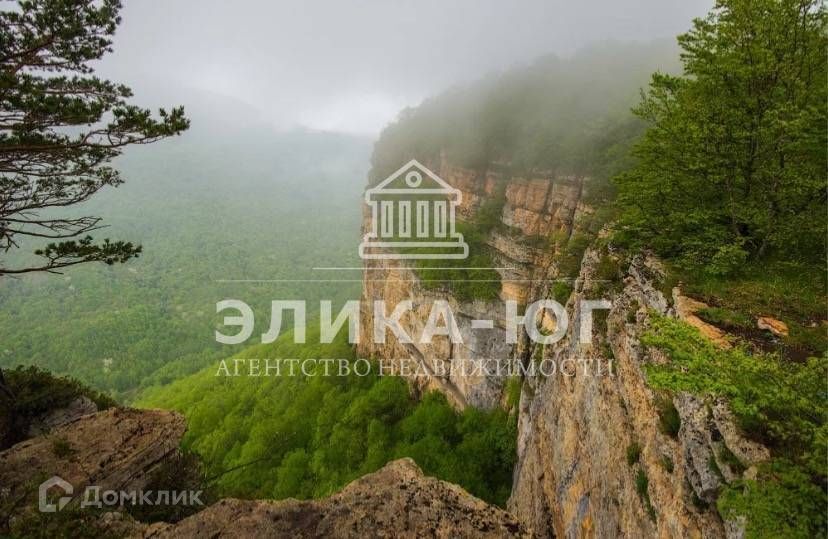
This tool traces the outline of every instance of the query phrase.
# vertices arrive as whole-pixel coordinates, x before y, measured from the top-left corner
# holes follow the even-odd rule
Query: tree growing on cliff
[[[111,39],[119,22],[120,0],[20,0],[17,5],[0,11],[0,253],[18,248],[23,238],[54,240],[35,252],[43,261],[30,266],[8,267],[0,261],[0,276],[44,271],[55,272],[62,268],[93,261],[109,264],[126,261],[140,254],[141,247],[130,242],[105,240],[95,244],[89,233],[100,228],[101,218],[96,216],[68,217],[61,210],[86,201],[105,186],[119,186],[123,181],[117,170],[107,165],[128,145],[150,143],[182,132],[190,126],[182,107],[159,111],[159,117],[126,101],[132,94],[128,87],[98,78],[89,63],[112,51]],[[0,372],[0,392],[6,398],[15,398]]]
[[[682,77],[654,73],[649,89],[634,112],[651,125],[634,152],[638,160],[635,168],[617,178],[620,202],[624,210],[621,229],[648,245],[690,267],[704,266],[712,273],[728,273],[749,258],[759,259],[774,253],[787,257],[824,259],[826,219],[826,63],[826,10],[818,0],[719,0],[707,18],[695,20],[691,30],[678,38],[684,69]]]
[[[18,247],[25,238],[55,240],[34,253],[41,257],[41,262],[21,267],[8,267],[0,261],[0,276],[40,271],[55,272],[66,267],[94,261],[110,264],[127,261],[140,253],[141,247],[130,242],[105,240],[96,243],[89,233],[102,227],[98,216],[69,217],[63,210],[87,200],[104,187],[120,185],[123,181],[118,172],[108,164],[129,145],[150,143],[182,132],[190,126],[182,107],[159,111],[157,119],[150,111],[127,103],[132,94],[128,87],[96,77],[89,63],[112,51],[112,37],[120,21],[121,1],[114,0],[20,0],[16,6],[0,11],[0,251],[5,252]]]

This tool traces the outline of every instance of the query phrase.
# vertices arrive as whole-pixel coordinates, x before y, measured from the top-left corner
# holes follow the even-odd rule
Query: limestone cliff
[[[613,305],[604,324],[595,324],[592,343],[586,346],[569,337],[543,348],[542,357],[561,365],[573,361],[579,368],[558,370],[558,375],[526,379],[520,403],[518,457],[509,507],[524,523],[534,526],[539,536],[589,537],[642,536],[677,537],[723,537],[724,527],[714,510],[707,506],[720,482],[708,461],[716,458],[715,445],[716,418],[707,418],[705,406],[687,394],[675,399],[682,423],[677,435],[660,427],[659,409],[661,397],[648,388],[642,364],[663,359],[640,346],[638,338],[651,311],[672,314],[670,303],[656,287],[661,271],[656,260],[638,255],[626,269],[622,287],[610,295]],[[598,282],[593,276],[600,257],[596,250],[587,251],[581,272],[568,306],[576,321],[580,300],[594,297]],[[723,419],[719,431],[727,430],[739,438],[737,445],[750,443],[737,436],[730,421]],[[604,363],[607,369],[580,367]]]
[[[563,277],[560,267],[563,253],[557,251],[554,243],[537,238],[568,237],[580,232],[591,211],[582,200],[589,183],[580,178],[538,174],[530,178],[510,177],[497,169],[475,172],[440,161],[436,172],[464,195],[459,215],[470,222],[489,198],[504,194],[500,224],[488,234],[487,242],[502,280],[499,301],[460,301],[447,290],[426,288],[406,261],[367,261],[363,292],[362,335],[370,335],[373,321],[367,305],[379,298],[390,304],[410,298],[416,308],[402,320],[410,335],[420,335],[433,299],[448,299],[457,319],[464,343],[401,344],[389,334],[387,343],[378,345],[363,341],[360,352],[382,358],[413,358],[426,365],[430,376],[411,378],[413,388],[442,390],[457,406],[492,407],[503,403],[504,377],[436,375],[435,362],[445,362],[456,367],[474,359],[507,359],[513,362],[549,361],[558,366],[555,375],[527,377],[523,380],[518,415],[518,457],[508,509],[539,537],[738,537],[744,526],[722,522],[714,507],[716,493],[723,483],[741,475],[742,470],[731,470],[721,456],[723,445],[746,464],[767,459],[767,450],[741,437],[725,402],[707,402],[686,393],[673,397],[657,394],[647,386],[643,364],[666,360],[639,343],[652,312],[687,318],[685,297],[663,287],[664,274],[658,261],[650,256],[615,253],[599,236],[585,253],[566,305],[571,327],[567,336],[553,345],[533,345],[524,334],[517,344],[506,344],[503,301],[510,298],[524,304],[549,297],[552,282]],[[613,307],[595,320],[591,345],[578,343],[580,300],[609,299]],[[493,331],[474,331],[469,321],[482,318],[496,320]],[[673,433],[661,423],[666,410],[677,415]],[[606,265],[617,267],[607,276]]]
[[[401,343],[390,334],[385,344],[376,344],[369,338],[362,338],[357,351],[364,356],[379,357],[391,362],[402,359],[419,361],[424,367],[417,377],[411,377],[411,384],[418,391],[437,389],[445,393],[451,402],[459,408],[469,405],[485,408],[497,406],[503,399],[505,377],[479,376],[462,376],[463,372],[471,372],[470,361],[516,361],[527,352],[524,345],[507,344],[503,300],[514,300],[523,305],[546,295],[550,281],[559,275],[548,239],[556,234],[565,238],[571,235],[579,216],[591,211],[581,202],[585,179],[571,176],[559,177],[551,173],[538,173],[527,178],[508,175],[501,166],[494,165],[491,169],[480,172],[452,165],[443,158],[432,165],[437,174],[463,194],[457,215],[460,220],[473,221],[483,204],[494,197],[503,197],[500,223],[488,235],[487,242],[494,266],[501,279],[499,301],[460,300],[443,288],[424,287],[418,275],[408,263],[394,260],[371,260],[365,262],[360,335],[371,336],[373,326],[372,304],[376,300],[384,300],[390,308],[403,300],[413,300],[414,310],[403,317],[402,326],[411,337],[420,335],[434,300],[447,300],[450,304],[464,342],[451,344],[446,337],[435,337],[431,344]],[[494,320],[494,329],[481,331],[472,328],[471,320]],[[466,278],[461,270],[447,275],[448,280]],[[366,208],[363,227],[368,228],[371,216]]]

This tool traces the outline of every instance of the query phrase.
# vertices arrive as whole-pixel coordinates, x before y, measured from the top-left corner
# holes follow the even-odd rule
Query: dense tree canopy
[[[826,87],[826,46],[826,11],[817,0],[719,0],[708,18],[694,20],[693,29],[679,37],[684,68],[683,76],[654,75],[649,90],[634,112],[652,124],[635,151],[639,164],[619,178],[620,200],[626,210],[624,222],[628,230],[665,255],[674,256],[687,266],[705,266],[713,273],[727,273],[749,258],[773,254],[824,259],[826,214]]]
[[[111,51],[111,38],[120,22],[120,0],[20,0],[15,7],[0,11],[0,250],[7,251],[20,246],[21,239],[27,237],[61,240],[36,251],[44,259],[39,263],[24,267],[8,267],[0,262],[0,275],[55,270],[84,262],[99,261],[111,264],[128,260],[140,253],[140,247],[128,242],[104,240],[96,244],[88,233],[100,228],[101,218],[94,216],[68,217],[55,211],[86,201],[102,188],[122,184],[122,177],[108,163],[128,145],[149,143],[183,132],[189,124],[181,107],[160,111],[157,120],[150,111],[126,102],[132,94],[129,87],[95,77],[90,63]]]
[[[170,408],[183,412],[189,423],[183,446],[198,453],[206,464],[207,473],[222,496],[278,498],[308,498],[328,496],[352,480],[376,470],[395,458],[412,457],[426,473],[459,484],[483,500],[504,505],[509,495],[516,452],[516,416],[501,409],[486,411],[469,408],[457,413],[440,393],[429,393],[419,401],[413,399],[404,378],[379,375],[377,367],[367,376],[356,376],[352,369],[348,376],[325,375],[322,367],[312,370],[313,376],[289,376],[286,368],[280,376],[224,376],[216,365],[166,386],[148,389],[138,403],[143,406]],[[272,344],[258,345],[239,354],[236,358],[291,358],[296,360],[329,358],[355,361],[353,349],[342,331],[332,344],[310,344],[319,342],[318,324],[308,325],[308,344],[294,344],[292,332],[283,335]],[[231,371],[235,362],[228,360]]]

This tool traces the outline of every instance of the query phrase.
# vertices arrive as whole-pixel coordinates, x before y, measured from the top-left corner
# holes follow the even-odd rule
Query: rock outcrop
[[[683,392],[672,397],[649,388],[644,365],[667,360],[657,351],[642,346],[638,337],[646,330],[650,312],[676,317],[675,308],[658,289],[661,271],[658,260],[640,254],[629,261],[622,283],[607,291],[594,277],[601,255],[591,248],[584,257],[581,273],[568,303],[571,320],[579,320],[580,301],[599,294],[613,301],[605,323],[594,323],[592,343],[583,345],[569,335],[555,344],[545,346],[539,356],[560,366],[555,375],[526,378],[520,402],[518,458],[508,509],[540,536],[577,537],[725,537],[728,529],[741,529],[734,523],[723,523],[714,509],[718,488],[748,472],[725,457],[731,454],[746,467],[769,458],[766,448],[743,438],[725,401],[709,401]],[[672,407],[681,421],[677,433],[664,426],[662,416]],[[566,363],[579,366],[568,370],[563,367]]]
[[[509,509],[543,536],[580,537],[652,536],[673,537],[696,536],[714,537],[723,535],[721,523],[712,513],[694,510],[686,480],[687,463],[679,441],[660,431],[655,394],[647,387],[642,366],[648,359],[637,338],[649,308],[665,314],[670,308],[664,296],[653,286],[659,267],[654,260],[638,257],[628,268],[621,292],[609,295],[614,302],[604,324],[594,324],[592,344],[582,344],[569,336],[543,349],[541,357],[560,365],[573,361],[579,368],[566,371],[559,368],[554,376],[526,378],[520,404],[518,462]],[[594,299],[594,274],[600,255],[592,249],[585,254],[582,270],[568,305],[572,320],[578,320],[581,299]]]
[[[530,532],[508,513],[473,496],[458,486],[425,476],[412,459],[400,459],[347,485],[342,491],[325,499],[301,501],[292,499],[277,501],[224,499],[174,524],[161,522],[153,524],[140,523],[116,506],[104,513],[81,509],[74,518],[83,518],[88,529],[104,535],[153,538],[180,537],[239,537],[243,538],[346,537],[531,537]],[[99,492],[116,491],[138,492],[146,487],[155,469],[177,452],[185,427],[183,416],[173,412],[158,410],[112,409],[84,416],[43,435],[18,444],[0,454],[0,509],[11,509],[11,515],[0,514],[11,522],[35,511],[39,484],[55,474],[71,484],[76,500],[87,486],[100,487]],[[61,440],[62,449],[56,451],[56,440]]]
[[[672,289],[672,293],[675,309],[675,313],[677,317],[699,330],[703,335],[723,348],[730,348],[731,344],[728,340],[726,332],[704,321],[696,315],[697,312],[708,307],[708,305],[702,302],[683,295],[678,287]]]
[[[386,537],[494,537],[530,537],[529,533],[513,516],[472,496],[458,486],[425,476],[412,459],[401,459],[390,463],[380,470],[356,480],[331,497],[319,500],[256,501],[232,499],[223,500],[174,525],[158,524],[148,527],[142,534],[148,538],[203,537],[258,538],[262,537],[301,538],[331,537],[339,538]]]
[[[563,257],[552,240],[580,235],[591,211],[582,201],[586,183],[580,178],[538,174],[528,178],[507,177],[496,169],[478,173],[443,162],[434,164],[440,177],[463,192],[459,215],[470,222],[491,197],[504,196],[499,225],[489,231],[487,243],[502,280],[499,301],[463,302],[446,289],[426,288],[405,261],[368,261],[363,291],[363,308],[379,298],[391,305],[409,298],[416,308],[407,314],[402,324],[412,336],[420,335],[433,300],[448,300],[458,321],[464,344],[401,344],[390,335],[384,344],[362,343],[360,353],[382,358],[414,358],[428,366],[426,373],[446,371],[444,364],[460,366],[475,359],[500,358],[526,366],[539,362],[556,366],[552,374],[524,376],[518,410],[518,456],[508,509],[538,537],[719,537],[738,535],[745,523],[721,521],[713,502],[722,485],[750,473],[751,465],[768,458],[767,449],[742,437],[726,404],[686,394],[659,394],[647,385],[645,365],[669,360],[660,353],[642,346],[640,339],[653,312],[686,320],[724,348],[731,346],[724,331],[701,320],[695,313],[706,305],[682,295],[678,289],[662,292],[665,276],[659,262],[651,256],[614,253],[599,234],[595,246],[587,249],[567,303],[570,331],[561,341],[543,346],[534,344],[523,333],[516,344],[506,345],[503,300],[516,300],[522,305],[549,297]],[[413,388],[442,390],[457,406],[493,407],[503,403],[504,379],[496,376],[456,377],[450,367],[448,376],[433,375],[410,378]],[[582,300],[610,299],[612,307],[594,319],[592,341],[588,344],[579,343]],[[495,320],[494,329],[476,334],[469,322],[477,317]],[[373,328],[372,312],[361,312],[363,336]],[[664,427],[663,414],[674,416],[672,427]],[[543,320],[545,329],[552,330],[555,322]]]
[[[789,334],[789,327],[782,321],[769,316],[760,316],[757,320],[757,328],[759,329],[768,331],[778,337],[787,337]]]
[[[400,301],[413,300],[414,312],[406,314],[400,325],[416,342],[405,345],[389,334],[385,343],[375,343],[369,338],[362,339],[357,350],[364,357],[378,357],[392,363],[397,360],[418,362],[422,367],[409,381],[417,392],[433,389],[441,390],[456,407],[492,408],[502,403],[506,377],[469,375],[472,362],[482,362],[482,369],[492,371],[490,363],[498,360],[508,371],[508,364],[523,353],[523,347],[508,343],[503,300],[513,300],[525,304],[543,296],[550,280],[558,276],[550,240],[556,233],[565,239],[571,235],[578,216],[590,211],[581,201],[584,179],[576,177],[558,177],[551,173],[539,173],[529,178],[508,176],[499,165],[484,171],[475,171],[452,165],[443,158],[432,166],[439,176],[462,193],[458,217],[471,222],[484,203],[496,197],[502,197],[501,225],[492,230],[487,241],[495,267],[502,281],[498,301],[460,300],[444,288],[425,287],[409,264],[394,260],[367,260],[364,275],[360,334],[369,337],[373,330],[373,305],[375,300],[384,300],[389,310]],[[446,336],[438,336],[429,344],[421,344],[415,340],[421,333],[434,300],[448,300],[464,342],[451,344]],[[494,328],[480,331],[472,327],[471,320],[492,320]],[[445,278],[461,279],[467,276],[456,270]],[[366,209],[364,216],[365,227],[370,226],[371,213]]]
[[[0,484],[3,488],[3,497],[7,500],[17,500],[20,505],[37,506],[37,486],[44,480],[56,475],[71,484],[76,494],[81,493],[86,486],[99,486],[103,490],[139,490],[145,486],[155,468],[177,451],[186,426],[184,418],[175,412],[160,410],[141,410],[114,408],[105,411],[82,416],[58,427],[45,434],[23,441],[0,453]]]
[[[97,412],[99,408],[92,400],[85,396],[79,396],[70,402],[64,407],[55,410],[51,410],[37,417],[33,418],[29,425],[27,436],[29,438],[49,432],[58,427],[85,415]]]

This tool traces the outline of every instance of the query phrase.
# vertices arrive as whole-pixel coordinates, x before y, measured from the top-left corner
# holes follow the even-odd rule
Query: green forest
[[[312,376],[217,376],[217,364],[197,374],[161,388],[147,389],[137,405],[181,410],[189,419],[184,446],[200,455],[206,464],[206,476],[214,479],[220,495],[259,498],[310,498],[331,495],[352,480],[375,470],[394,458],[411,457],[429,474],[459,484],[483,499],[504,506],[510,492],[512,471],[516,454],[516,415],[503,410],[481,411],[470,407],[458,414],[440,393],[429,393],[419,400],[412,399],[406,382],[397,376],[379,376],[377,368],[368,376],[323,376],[321,362]],[[330,345],[310,344],[319,342],[318,325],[311,323],[308,329],[308,344],[294,344],[292,333],[285,333],[275,343],[255,346],[235,355],[239,358],[356,360],[344,332]]]
[[[330,134],[296,131],[282,134],[262,128],[231,133],[227,143],[206,116],[197,116],[190,136],[143,148],[132,148],[116,163],[131,182],[104,192],[84,205],[81,211],[100,212],[112,224],[105,233],[127,236],[143,244],[144,253],[126,266],[82,266],[65,269],[62,275],[38,275],[0,280],[0,367],[32,364],[72,376],[129,403],[141,387],[169,382],[190,374],[233,351],[215,341],[213,330],[221,327],[223,314],[216,314],[215,302],[226,297],[247,301],[259,317],[259,333],[266,332],[271,299],[306,299],[311,314],[323,298],[339,303],[359,296],[358,282],[318,283],[329,275],[312,270],[317,266],[356,265],[352,244],[358,241],[359,199],[370,144],[367,139]],[[38,244],[31,242],[11,254],[14,261],[27,259]],[[248,279],[283,282],[221,282]]]

